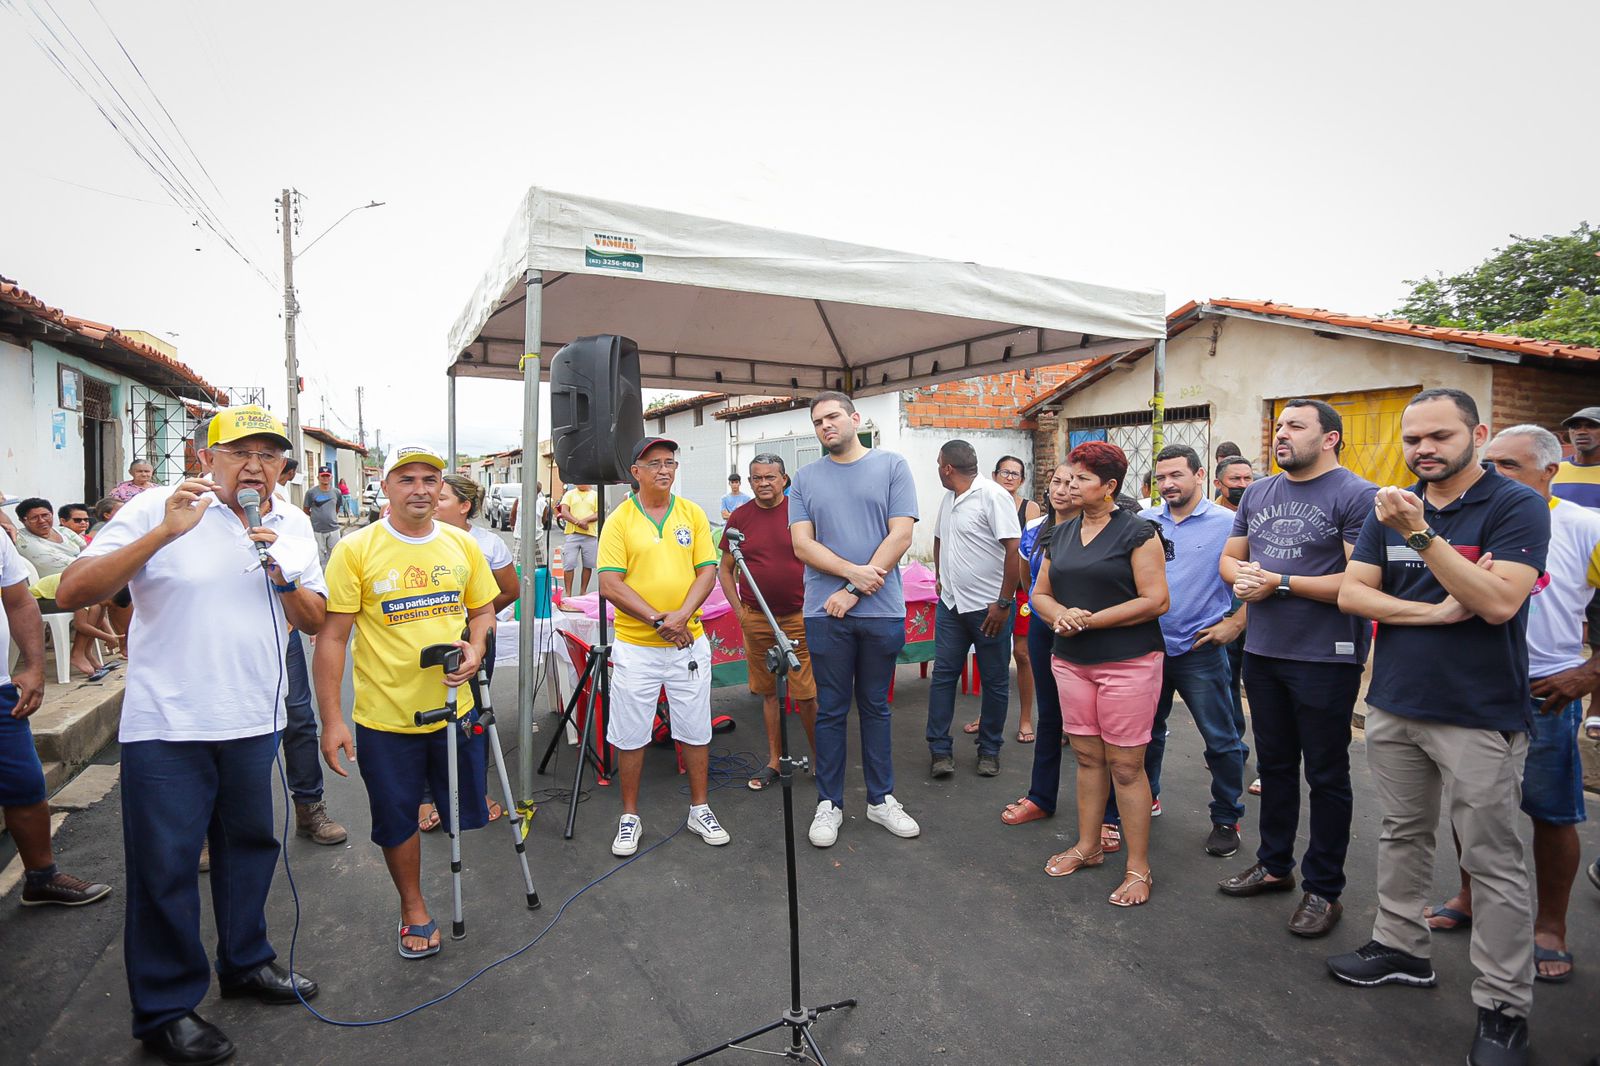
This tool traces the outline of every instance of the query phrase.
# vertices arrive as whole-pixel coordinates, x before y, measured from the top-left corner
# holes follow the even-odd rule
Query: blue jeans
[[[321,801],[324,785],[316,719],[312,708],[311,693],[302,638],[299,632],[293,630],[288,636],[285,663],[287,693],[282,738],[285,771],[294,802],[298,804],[313,804]]]
[[[805,627],[818,694],[816,728],[816,779],[819,798],[842,808],[847,745],[845,725],[853,696],[859,716],[863,767],[869,803],[876,805],[893,792],[894,782],[888,690],[905,637],[905,618],[859,618],[848,615],[838,620],[828,616],[805,617]]]
[[[1003,742],[1008,703],[1011,649],[1012,615],[1008,616],[1000,632],[993,636],[985,636],[981,628],[988,611],[956,612],[940,599],[936,604],[935,633],[935,657],[928,700],[926,739],[933,757],[952,756],[951,728],[957,683],[963,669],[969,649],[975,649],[982,689],[979,730],[976,740],[979,754],[997,754]]]
[[[1231,670],[1230,683],[1230,691],[1235,729],[1243,746],[1244,760],[1247,766],[1250,753],[1249,740],[1249,733],[1243,707],[1242,692],[1242,675],[1244,655],[1244,639],[1242,635],[1226,647]]]
[[[201,936],[198,862],[203,841],[210,839],[210,883],[217,933],[216,972],[223,983],[242,977],[276,958],[268,939],[264,909],[279,850],[273,827],[272,769],[277,740],[273,732],[257,736],[218,742],[137,741],[122,745],[122,807],[126,876],[124,943],[126,970],[133,1015],[132,1034],[138,1039],[197,1008],[211,984],[207,955]]]
[[[1299,824],[1301,764],[1309,790],[1309,839],[1301,863],[1303,889],[1335,901],[1345,885],[1344,867],[1354,810],[1349,755],[1353,706],[1360,690],[1361,666],[1353,664],[1287,660],[1246,653],[1243,680],[1250,704],[1263,792],[1260,805],[1258,861],[1276,878],[1293,872],[1296,836]]]
[[[1244,785],[1243,777],[1245,749],[1235,728],[1229,688],[1230,666],[1225,648],[1209,646],[1164,659],[1162,688],[1154,722],[1152,738],[1146,750],[1145,765],[1153,796],[1159,796],[1167,727],[1175,693],[1183,699],[1204,741],[1206,763],[1212,778],[1210,813],[1213,824],[1233,826],[1244,816],[1244,807],[1240,800]]]
[[[1521,810],[1537,822],[1558,826],[1575,825],[1586,820],[1582,765],[1578,739],[1582,716],[1582,699],[1574,700],[1557,711],[1544,714],[1540,709],[1544,699],[1531,696],[1532,724],[1523,776]]]
[[[1028,797],[1043,810],[1054,813],[1057,805],[1062,757],[1062,714],[1058,690],[1051,663],[1054,632],[1035,616],[1027,634],[1029,655],[1035,683],[1035,724],[1036,734],[1032,777]]]

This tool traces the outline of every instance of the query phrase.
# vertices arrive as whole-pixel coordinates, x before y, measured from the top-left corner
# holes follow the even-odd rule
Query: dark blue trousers
[[[240,978],[276,958],[267,936],[264,908],[278,855],[271,784],[277,736],[270,734],[219,742],[137,741],[122,745],[122,805],[126,874],[125,963],[133,1013],[132,1032],[137,1039],[196,1008],[210,988],[210,967],[201,935],[198,862],[203,841],[209,837],[211,891],[217,931],[216,970],[222,983]]]
[[[1231,670],[1230,683],[1230,691],[1235,729],[1239,736],[1243,747],[1244,762],[1248,768],[1250,752],[1249,743],[1249,730],[1244,712],[1242,694],[1242,676],[1245,638],[1241,636],[1226,647]]]
[[[1029,656],[1035,684],[1035,719],[1036,741],[1034,747],[1033,772],[1028,796],[1040,809],[1055,813],[1060,785],[1063,721],[1058,689],[1052,666],[1053,631],[1034,615],[1027,635]]]
[[[842,808],[847,746],[846,723],[853,696],[859,720],[863,767],[869,803],[877,805],[894,790],[890,711],[887,694],[905,638],[905,618],[858,618],[848,614],[839,620],[825,615],[803,619],[818,693],[816,729],[816,778],[819,800],[827,800]]]
[[[1243,681],[1250,704],[1262,788],[1257,859],[1275,877],[1287,876],[1295,867],[1294,848],[1299,823],[1301,765],[1309,788],[1309,840],[1300,864],[1303,889],[1335,901],[1345,885],[1344,863],[1350,836],[1353,802],[1348,749],[1352,738],[1352,710],[1360,688],[1361,666],[1353,664],[1296,661],[1245,653]]]
[[[286,712],[282,740],[285,771],[294,802],[301,804],[313,804],[321,801],[324,787],[317,723],[314,715],[303,641],[299,632],[291,631],[288,636],[285,663],[287,685]]]
[[[1008,705],[1013,616],[1008,617],[1000,632],[993,636],[984,635],[981,627],[987,616],[987,609],[962,613],[950,608],[941,598],[936,605],[935,656],[929,693],[925,736],[933,757],[950,756],[954,750],[950,734],[957,686],[969,650],[975,650],[980,678],[981,696],[979,727],[976,741],[979,754],[997,754],[1003,744]]]
[[[1163,661],[1163,681],[1151,740],[1146,750],[1145,765],[1153,796],[1159,797],[1167,729],[1175,694],[1183,699],[1204,742],[1205,759],[1212,778],[1210,813],[1213,824],[1233,826],[1243,817],[1243,771],[1245,750],[1235,726],[1229,690],[1230,667],[1224,648],[1208,645],[1177,656],[1168,655]]]

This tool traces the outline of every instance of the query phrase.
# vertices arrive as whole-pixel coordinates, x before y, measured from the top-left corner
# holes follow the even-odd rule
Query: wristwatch
[[[852,582],[847,581],[842,590],[859,598],[864,597],[864,593],[857,589]]]
[[[1438,537],[1437,533],[1430,528],[1424,528],[1423,530],[1411,532],[1404,538],[1406,545],[1419,553],[1424,550]]]
[[[1274,595],[1278,598],[1286,598],[1291,595],[1290,579],[1290,575],[1286,574],[1281,574],[1279,583],[1274,590]]]

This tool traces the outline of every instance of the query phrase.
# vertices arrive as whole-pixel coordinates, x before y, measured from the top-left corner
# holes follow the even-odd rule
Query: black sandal
[[[780,775],[777,769],[767,765],[760,772],[748,782],[748,786],[751,790],[758,791],[766,790],[776,784],[779,780]]]

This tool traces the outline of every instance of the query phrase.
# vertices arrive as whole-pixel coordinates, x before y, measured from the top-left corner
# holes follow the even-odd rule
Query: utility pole
[[[366,440],[364,428],[363,401],[364,386],[357,386],[358,430],[358,434],[359,442],[364,449],[366,445]]]
[[[292,238],[298,224],[293,202],[295,195],[292,189],[284,188],[280,196],[279,215],[283,248],[284,308],[287,391],[287,428],[292,447],[291,455],[297,460],[301,459],[303,450],[298,397],[299,379],[296,352],[296,331],[295,324],[297,309],[293,280],[294,256]],[[298,497],[301,493],[293,490],[293,496]]]

